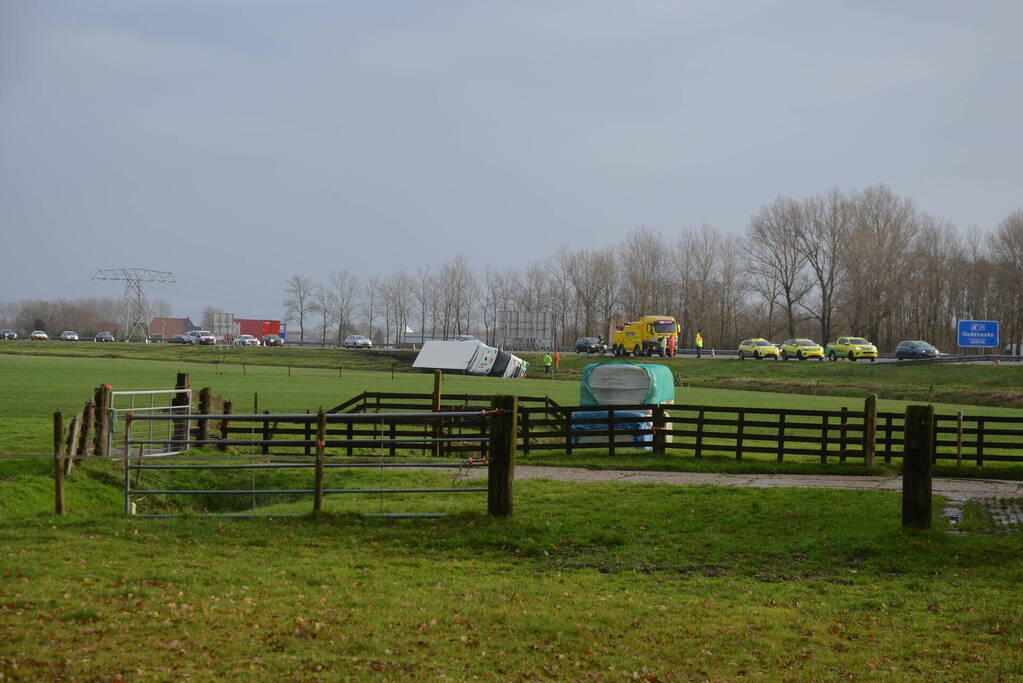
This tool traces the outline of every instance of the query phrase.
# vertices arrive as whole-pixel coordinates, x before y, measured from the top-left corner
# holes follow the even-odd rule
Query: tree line
[[[552,345],[571,345],[577,336],[607,336],[614,327],[644,314],[674,315],[682,325],[684,346],[689,346],[699,330],[711,347],[734,348],[745,337],[763,337],[774,340],[805,336],[825,343],[844,333],[867,337],[885,351],[904,339],[924,339],[950,350],[955,344],[957,319],[999,320],[1002,325],[1002,344],[1019,345],[1023,332],[1023,210],[1014,211],[989,232],[973,228],[961,233],[954,225],[919,210],[911,199],[897,195],[884,184],[857,191],[832,190],[802,199],[782,196],[757,210],[742,235],[729,234],[707,224],[666,235],[642,226],[632,230],[621,242],[604,248],[560,248],[556,253],[520,268],[472,268],[461,254],[439,265],[361,279],[345,269],[320,284],[297,274],[286,282],[284,304],[288,321],[297,326],[304,342],[306,329],[315,330],[323,344],[355,331],[389,343],[401,341],[407,328],[430,339],[473,333],[494,345],[500,310],[547,312],[553,323]]]

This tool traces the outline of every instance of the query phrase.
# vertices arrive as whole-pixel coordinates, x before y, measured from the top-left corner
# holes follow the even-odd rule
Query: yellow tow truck
[[[676,347],[680,330],[679,325],[673,317],[667,316],[647,315],[636,321],[629,322],[613,332],[611,342],[611,347],[615,356],[622,356],[661,355],[661,338],[665,339],[666,355],[673,355]]]

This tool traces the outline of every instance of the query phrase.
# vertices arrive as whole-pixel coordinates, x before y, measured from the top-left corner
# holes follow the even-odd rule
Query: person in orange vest
[[[558,350],[555,350],[553,356],[553,361],[555,373],[559,370],[560,360],[560,354]]]
[[[668,353],[668,357],[674,357],[676,348],[676,336],[672,335],[667,339]]]
[[[702,335],[698,331],[695,336],[695,343],[697,355],[697,358],[700,358],[704,342]]]

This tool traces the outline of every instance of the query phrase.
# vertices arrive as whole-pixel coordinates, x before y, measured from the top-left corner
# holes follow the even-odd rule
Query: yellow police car
[[[780,354],[779,348],[771,342],[762,338],[750,338],[742,341],[739,346],[738,353],[740,359],[751,357],[757,360],[764,358],[773,358],[777,360]]]
[[[786,340],[781,345],[781,359],[786,360],[793,358],[800,360],[805,360],[808,358],[816,358],[822,362],[824,358],[824,348],[816,342],[810,339],[804,339],[800,338]]]
[[[834,362],[841,358],[847,358],[851,361],[856,361],[861,358],[869,358],[871,362],[874,362],[878,353],[875,345],[863,338],[859,337],[839,337],[836,341],[828,344],[825,350],[826,355]]]

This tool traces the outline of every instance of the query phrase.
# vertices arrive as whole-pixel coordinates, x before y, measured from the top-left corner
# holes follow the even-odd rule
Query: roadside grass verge
[[[320,517],[216,520],[190,516],[162,521],[119,517],[119,511],[76,513],[62,519],[25,510],[0,517],[0,673],[14,680],[218,677],[232,675],[248,679],[429,678],[609,679],[617,677],[727,679],[935,678],[973,680],[1018,676],[1023,622],[1023,535],[963,536],[900,529],[898,495],[884,492],[660,486],[528,481],[517,484],[515,517],[498,521],[482,514],[483,500],[456,496],[442,520],[384,520],[351,514],[367,502],[333,495]],[[307,500],[275,505],[273,511],[308,511]]]

